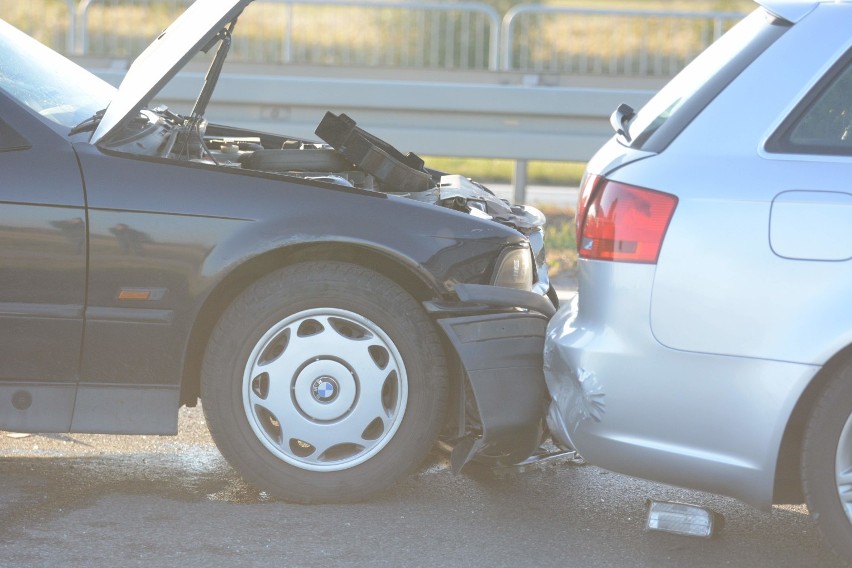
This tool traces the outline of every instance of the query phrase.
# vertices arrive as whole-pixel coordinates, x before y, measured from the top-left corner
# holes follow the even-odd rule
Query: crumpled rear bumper
[[[459,388],[459,435],[452,454],[452,465],[455,472],[478,454],[501,455],[510,461],[520,461],[531,455],[539,447],[548,397],[544,379],[542,355],[547,324],[556,309],[548,298],[534,293],[488,286],[459,285],[457,291],[462,303],[443,305],[428,303],[427,308],[440,326],[457,355],[468,381],[469,389]],[[471,424],[464,411],[468,397],[473,397],[479,424]]]

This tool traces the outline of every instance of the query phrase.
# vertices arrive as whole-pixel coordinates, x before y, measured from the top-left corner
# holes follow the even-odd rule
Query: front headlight
[[[528,245],[520,248],[513,248],[504,251],[498,260],[492,281],[492,285],[529,291],[532,291],[533,276],[532,255]]]

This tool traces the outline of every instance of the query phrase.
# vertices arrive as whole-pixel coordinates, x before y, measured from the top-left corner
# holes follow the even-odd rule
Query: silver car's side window
[[[768,141],[767,148],[770,152],[827,155],[843,155],[852,156],[852,51],[840,60],[802,101]]]
[[[821,95],[793,129],[790,138],[791,143],[798,146],[831,146],[848,150],[852,149],[852,66],[848,66],[837,78]]]

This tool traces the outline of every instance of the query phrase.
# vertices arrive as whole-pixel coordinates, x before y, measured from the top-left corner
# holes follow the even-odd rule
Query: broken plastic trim
[[[355,121],[345,114],[337,115],[327,112],[315,131],[318,136],[354,164],[388,186],[384,191],[417,193],[425,191],[435,186],[435,181],[430,173],[423,171],[424,163],[417,155],[411,153],[403,155],[389,144],[358,127]]]
[[[666,532],[679,535],[706,538],[712,538],[724,522],[724,518],[718,513],[709,509],[694,505],[672,502],[664,502],[648,500],[647,504],[648,510],[646,522],[646,530]]]
[[[516,308],[522,308],[535,311],[549,318],[556,314],[556,308],[547,296],[542,296],[533,292],[489,285],[471,284],[455,284],[455,292],[461,301],[467,303],[477,303],[495,307]]]

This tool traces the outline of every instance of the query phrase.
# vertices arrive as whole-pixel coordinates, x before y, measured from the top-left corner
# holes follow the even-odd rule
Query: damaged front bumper
[[[542,367],[544,336],[548,321],[555,312],[555,307],[549,298],[535,293],[492,286],[461,284],[455,287],[460,303],[426,303],[427,310],[440,326],[456,354],[465,380],[458,381],[454,405],[456,429],[450,440],[453,449],[451,459],[452,469],[456,472],[476,456],[487,457],[501,463],[518,463],[536,452],[543,438],[544,418],[548,398]]]

